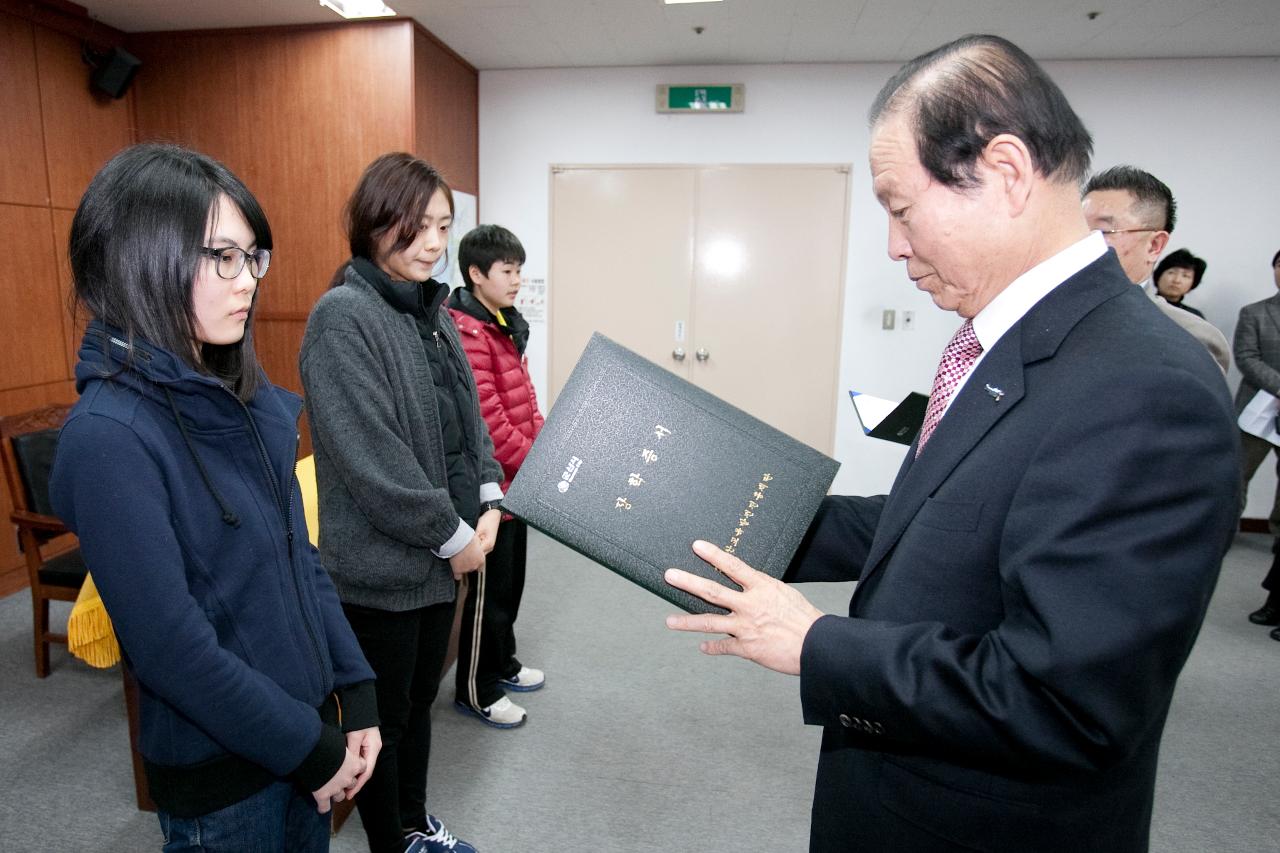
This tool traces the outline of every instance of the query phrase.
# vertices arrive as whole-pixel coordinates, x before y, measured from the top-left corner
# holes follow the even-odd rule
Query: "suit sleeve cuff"
[[[499,483],[492,482],[482,484],[480,491],[480,503],[500,501],[504,496]]]
[[[346,741],[342,732],[336,727],[323,724],[318,742],[304,760],[288,777],[305,791],[313,792],[324,786],[340,769],[345,759]]]
[[[438,549],[432,551],[436,556],[446,560],[462,551],[471,540],[475,533],[474,529],[460,518],[458,527],[454,534]]]
[[[866,716],[865,699],[854,685],[865,684],[861,670],[866,665],[853,650],[864,648],[855,641],[870,629],[874,632],[875,623],[828,614],[819,618],[811,627],[803,641],[801,656],[800,695],[804,722],[808,725],[830,726],[843,724],[842,716]]]
[[[379,722],[375,686],[374,680],[366,680],[335,690],[342,707],[341,727],[342,733],[357,731],[378,726]]]

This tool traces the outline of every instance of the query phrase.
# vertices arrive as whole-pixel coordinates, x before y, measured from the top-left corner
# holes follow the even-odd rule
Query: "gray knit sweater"
[[[325,292],[311,312],[300,351],[300,368],[315,456],[319,502],[320,554],[343,603],[400,612],[454,599],[455,586],[448,561],[433,554],[458,532],[460,520],[448,495],[444,444],[430,368],[414,318],[395,309],[349,265],[345,272],[345,284]],[[473,447],[480,448],[480,482],[497,483],[503,479],[485,423],[480,416],[474,380],[468,369],[465,378],[473,403],[463,426]],[[463,351],[454,325],[442,308],[439,333],[459,356]]]

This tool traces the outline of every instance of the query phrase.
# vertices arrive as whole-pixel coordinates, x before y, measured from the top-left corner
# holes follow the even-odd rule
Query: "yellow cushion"
[[[318,545],[319,528],[317,486],[316,481],[314,456],[310,455],[299,460],[295,468],[302,495],[304,513],[310,540],[313,545]]]
[[[68,620],[68,645],[71,653],[91,666],[98,668],[109,668],[120,661],[120,651],[111,622],[91,576],[86,576]]]

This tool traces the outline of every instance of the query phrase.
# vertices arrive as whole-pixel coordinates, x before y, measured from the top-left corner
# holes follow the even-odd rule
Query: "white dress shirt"
[[[1014,325],[1036,304],[1058,286],[1106,253],[1107,245],[1100,232],[1094,231],[1084,238],[1023,273],[998,294],[972,320],[975,335],[982,347],[982,352],[969,371],[956,387],[947,404],[948,410],[980,362],[1010,328]]]

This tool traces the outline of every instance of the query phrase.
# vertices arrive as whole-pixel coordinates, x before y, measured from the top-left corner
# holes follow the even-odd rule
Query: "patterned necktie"
[[[969,372],[982,351],[982,347],[975,335],[971,320],[966,320],[953,336],[943,353],[935,376],[916,452],[917,459],[926,443],[942,418],[948,403],[960,383]]]

